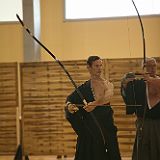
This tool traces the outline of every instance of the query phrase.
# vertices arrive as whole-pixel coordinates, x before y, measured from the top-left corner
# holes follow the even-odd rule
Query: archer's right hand
[[[71,103],[67,105],[67,108],[69,112],[73,114],[74,113],[78,111],[79,110],[77,106],[74,104]]]

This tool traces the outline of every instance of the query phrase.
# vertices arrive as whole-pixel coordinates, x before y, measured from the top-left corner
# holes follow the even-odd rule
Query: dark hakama
[[[132,158],[134,160],[160,160],[160,119],[147,119],[144,121],[143,130],[138,134],[137,135],[135,141]],[[139,127],[142,123],[142,119],[137,119],[137,124]]]
[[[137,130],[136,135],[135,141],[133,149],[132,160],[160,160],[160,102],[150,109],[149,109],[147,101],[146,83],[142,80],[135,80],[133,81],[128,83],[127,87],[126,88],[122,88],[123,92],[123,94],[122,95],[127,106],[126,107],[126,113],[129,114],[136,114],[137,118],[136,125]],[[137,104],[142,106],[133,106],[136,105],[137,105]],[[132,104],[134,105],[130,106]]]
[[[67,111],[67,109],[65,109],[66,113],[66,117],[71,124],[78,137],[76,147],[75,160],[120,160],[120,154],[117,139],[117,129],[115,125],[114,126],[113,116],[113,112],[111,106],[107,105],[105,106],[98,106],[90,113],[81,108],[76,113],[72,114]],[[89,80],[82,85],[78,88],[88,103],[94,101],[94,98],[91,89],[91,85]],[[83,102],[75,90],[69,97],[68,95],[67,101],[69,101],[74,104],[83,104]]]

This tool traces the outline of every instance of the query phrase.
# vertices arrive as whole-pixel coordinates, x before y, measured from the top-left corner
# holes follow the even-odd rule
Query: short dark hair
[[[92,66],[92,63],[97,60],[102,59],[98,56],[90,56],[89,58],[88,56],[87,65]]]

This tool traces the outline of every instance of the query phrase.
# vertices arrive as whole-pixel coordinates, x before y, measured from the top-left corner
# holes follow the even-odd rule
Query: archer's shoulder
[[[91,82],[92,81],[88,80],[84,82],[77,88],[85,88],[83,87],[87,88],[85,87],[90,87],[91,83]]]

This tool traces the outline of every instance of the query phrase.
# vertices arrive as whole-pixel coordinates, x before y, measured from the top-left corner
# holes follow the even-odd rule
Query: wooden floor
[[[69,157],[71,158],[65,158],[57,159],[57,157],[53,156],[29,156],[29,160],[73,160],[73,158]],[[14,156],[0,156],[0,160],[13,160],[14,158]],[[132,159],[128,157],[124,157],[124,158],[121,159],[123,160],[130,160]]]

